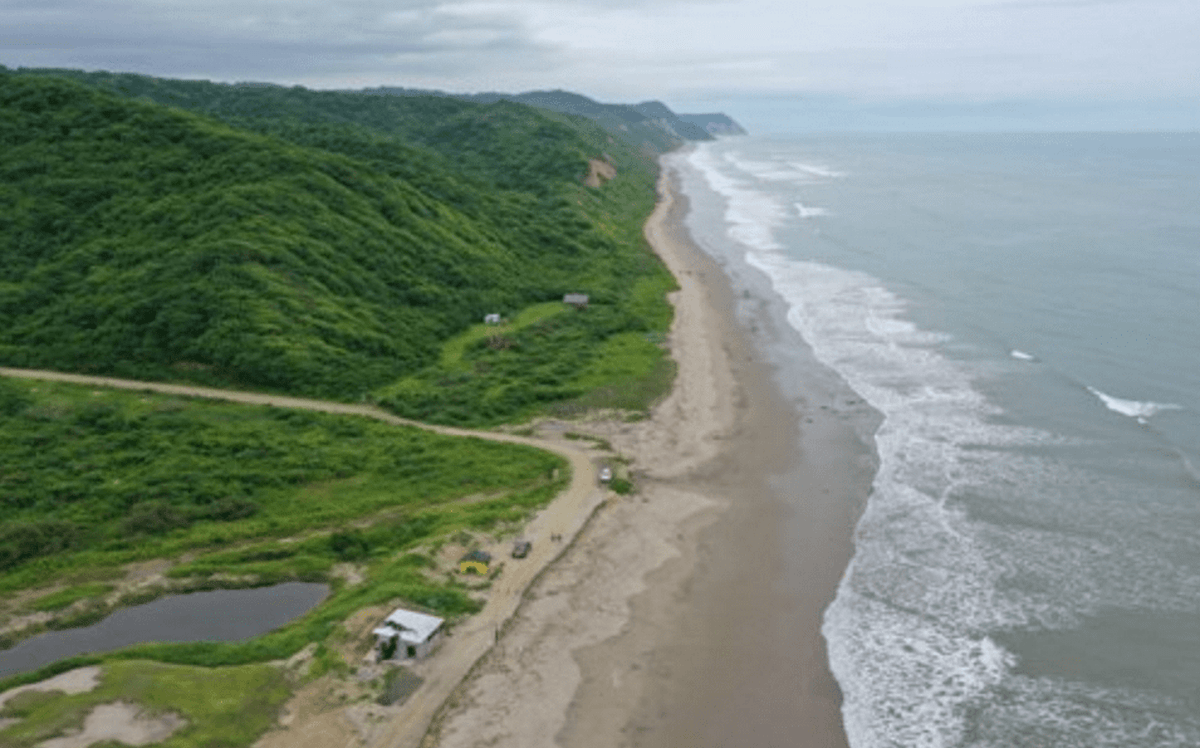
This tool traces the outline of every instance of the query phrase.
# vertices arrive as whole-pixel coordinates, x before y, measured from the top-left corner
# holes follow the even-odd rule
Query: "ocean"
[[[844,723],[852,748],[960,746],[1200,746],[1200,134],[906,134],[727,138],[667,157],[693,207],[688,226],[700,245],[724,263],[759,278],[813,354],[883,416],[874,438],[880,466],[855,533],[854,556],[822,624],[832,670],[842,690]],[[773,361],[786,367],[787,350],[766,351]],[[766,347],[797,345],[781,335]]]

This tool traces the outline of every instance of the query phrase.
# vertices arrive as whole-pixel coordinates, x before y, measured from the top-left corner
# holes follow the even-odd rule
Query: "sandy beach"
[[[505,633],[440,715],[424,744],[453,748],[472,746],[845,746],[838,688],[828,669],[820,621],[852,553],[852,530],[869,490],[875,464],[872,449],[860,439],[862,408],[852,393],[812,361],[813,377],[786,383],[787,398],[748,331],[783,324],[778,313],[749,294],[735,295],[722,268],[694,244],[683,223],[688,207],[668,170],[660,184],[660,204],[646,226],[647,239],[680,281],[670,345],[680,369],[676,387],[646,423],[630,424],[596,421],[587,429],[610,440],[618,451],[632,458],[638,494],[603,506],[564,556],[533,585]]]

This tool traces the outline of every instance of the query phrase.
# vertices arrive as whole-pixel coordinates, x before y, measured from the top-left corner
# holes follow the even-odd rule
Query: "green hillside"
[[[690,141],[711,140],[712,134],[689,119],[690,115],[677,115],[660,102],[646,102],[637,105],[605,104],[576,93],[561,90],[533,91],[518,94],[498,93],[457,94],[399,87],[380,87],[364,90],[368,93],[396,97],[425,97],[432,96],[488,104],[505,101],[527,105],[541,109],[585,118],[596,123],[615,139],[623,141],[642,153],[663,153],[679,147]]]
[[[210,116],[237,127],[262,132],[307,144],[314,133],[338,133],[343,139],[356,140],[368,134],[403,152],[405,160],[418,160],[424,170],[455,171],[462,177],[480,179],[491,186],[544,194],[567,182],[579,181],[587,171],[587,159],[598,154],[601,147],[614,156],[636,153],[624,144],[607,144],[608,134],[588,119],[563,117],[509,101],[495,100],[486,105],[440,95],[385,96],[362,92],[322,91],[262,84],[230,84],[157,78],[137,74],[44,69],[22,70],[21,74],[70,79],[123,97],[145,100]],[[648,165],[639,154],[632,159]]]
[[[675,149],[689,141],[711,140],[712,136],[704,130],[684,120],[659,102],[646,102],[638,105],[604,104],[575,93],[559,90],[547,91],[533,91],[515,95],[492,93],[464,97],[470,100],[484,102],[506,100],[555,111],[583,116],[595,121],[616,137],[626,141],[647,152],[662,153]]]
[[[653,167],[592,123],[507,102],[487,105],[429,97],[387,97],[262,86],[235,86],[105,74],[74,74],[74,83],[50,72],[0,72],[0,364],[245,386],[346,399],[387,391],[386,403],[400,412],[468,422],[499,421],[632,382],[662,382],[662,354],[651,344],[628,346],[630,335],[652,340],[671,316],[662,294],[672,282],[640,238],[640,226],[652,203]],[[571,345],[549,335],[503,350],[516,364],[498,369],[485,363],[446,383],[438,370],[442,345],[492,311],[510,315],[572,290],[592,295],[594,313],[569,318]],[[587,161],[603,152],[617,165],[619,177],[598,190],[582,187]],[[423,377],[456,396],[453,414],[418,388],[394,385]],[[536,387],[524,379],[521,355],[550,364]],[[623,369],[602,359],[622,339]]]

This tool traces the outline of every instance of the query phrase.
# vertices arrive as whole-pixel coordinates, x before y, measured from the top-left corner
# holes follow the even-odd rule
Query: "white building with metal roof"
[[[373,633],[377,639],[377,649],[380,653],[380,659],[405,658],[421,658],[429,653],[442,632],[444,620],[434,616],[402,609],[397,609],[384,620],[380,627],[374,629]]]

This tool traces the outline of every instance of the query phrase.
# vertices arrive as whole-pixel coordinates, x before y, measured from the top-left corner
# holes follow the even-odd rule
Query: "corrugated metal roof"
[[[397,633],[399,639],[409,644],[421,644],[434,634],[440,626],[444,623],[444,619],[418,612],[401,609],[397,609],[385,619],[384,625],[373,630],[375,635],[381,637],[389,637]]]

